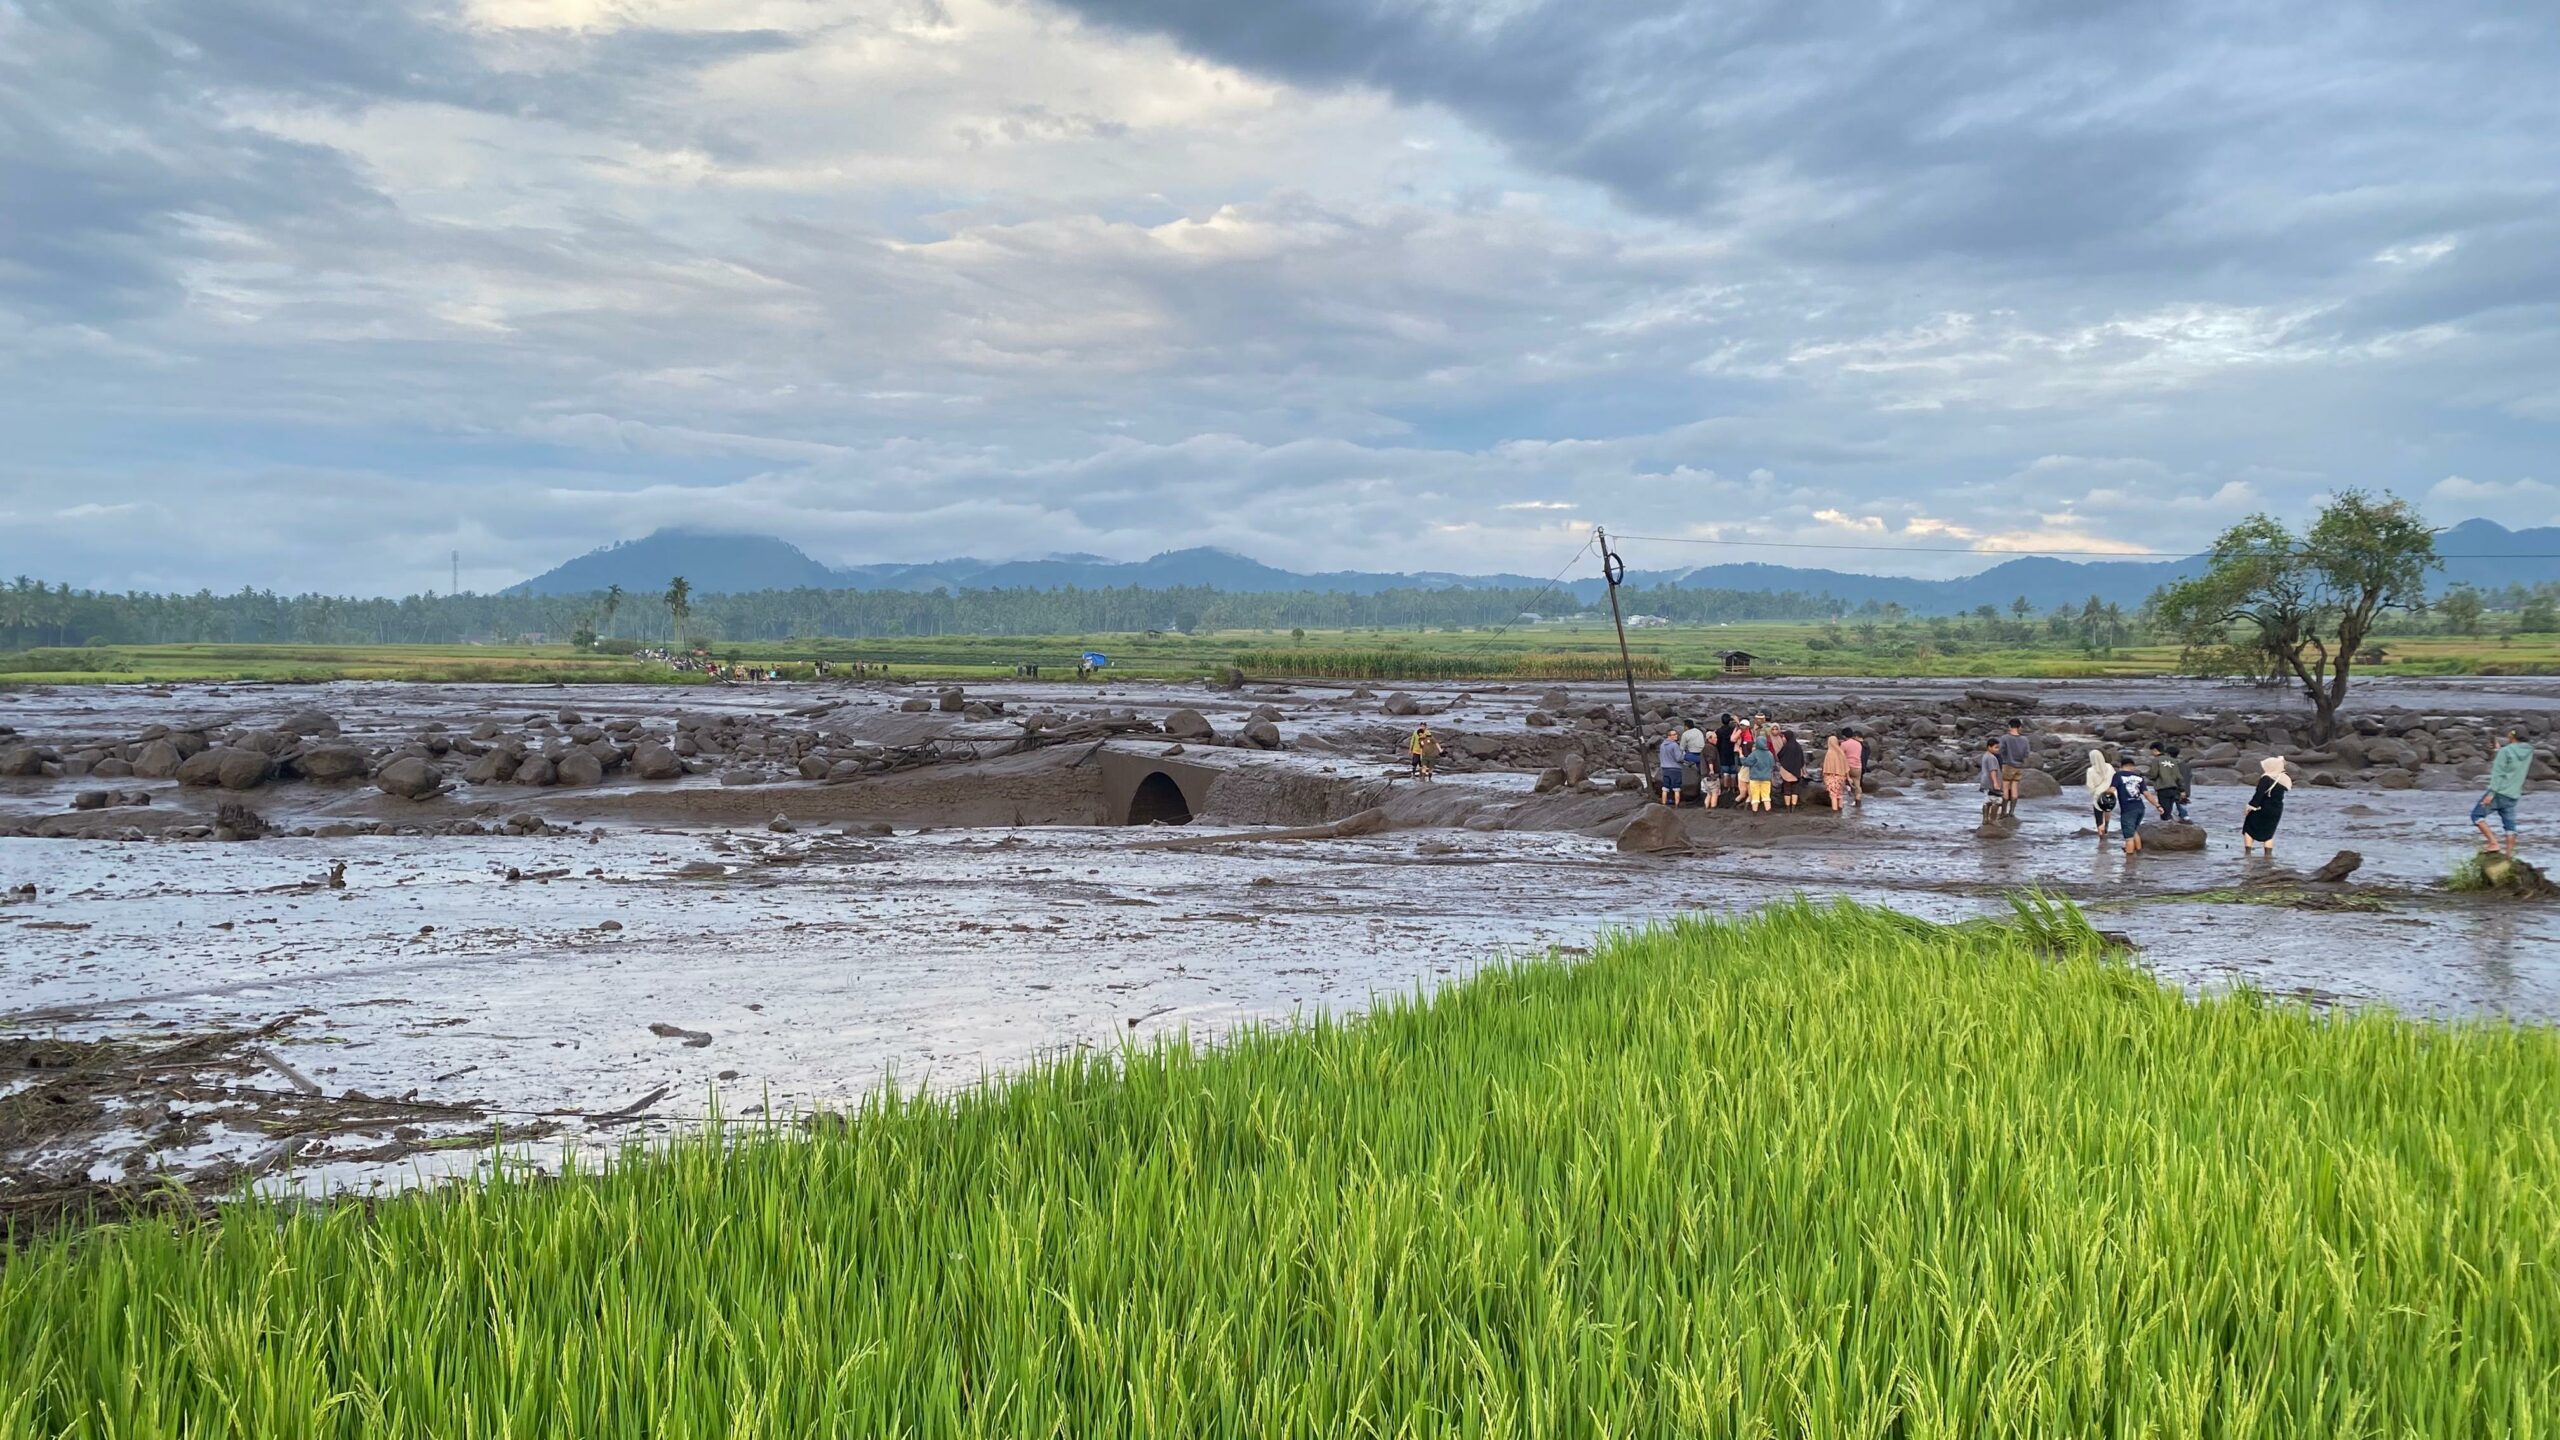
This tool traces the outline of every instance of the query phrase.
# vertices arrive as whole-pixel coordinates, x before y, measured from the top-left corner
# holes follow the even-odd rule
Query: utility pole
[[[1618,592],[1626,574],[1623,560],[1609,548],[1604,529],[1594,526],[1595,542],[1601,553],[1604,578],[1622,660],[1622,668],[1630,709],[1630,722],[1636,745],[1634,762],[1639,772],[1643,771],[1646,737],[1640,703],[1637,696]]]

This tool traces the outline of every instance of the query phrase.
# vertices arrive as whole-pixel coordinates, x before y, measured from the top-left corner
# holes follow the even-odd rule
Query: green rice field
[[[2242,994],[2192,1001],[2111,957],[2075,911],[2026,902],[2016,923],[1937,927],[1872,908],[1802,904],[1611,938],[1583,962],[1529,959],[1364,1015],[1056,1062],[954,1097],[883,1096],[839,1124],[736,1128],[553,1180],[507,1180],[334,1207],[239,1203],[213,1228],[140,1221],[36,1240],[0,1262],[0,1436],[552,1436],[2538,1436],[2560,1415],[2560,1038],[2545,1030],[2316,1013]]]
[[[907,678],[989,679],[1011,675],[1016,665],[1039,664],[1046,676],[1072,675],[1079,654],[1093,648],[1110,656],[1112,676],[1185,680],[1237,665],[1256,677],[1365,680],[1492,679],[1606,679],[1619,674],[1618,642],[1608,626],[1583,624],[1498,630],[1222,631],[1135,634],[915,636],[703,643],[715,658],[780,666],[789,678],[806,678],[814,661],[885,664]],[[586,652],[555,644],[342,645],[284,644],[182,644],[76,647],[0,652],[0,685],[199,681],[275,682],[380,679],[426,682],[695,683],[704,678],[633,657]],[[2087,678],[2172,674],[2181,658],[2173,645],[2130,645],[2096,653],[2060,646],[1994,647],[1959,641],[1953,649],[1937,648],[1921,624],[1874,633],[1798,622],[1638,628],[1627,635],[1638,678],[1700,678],[1718,674],[1724,649],[1750,650],[1758,674],[1780,676]],[[2414,636],[2385,638],[2386,659],[2359,674],[2560,674],[2560,636]]]

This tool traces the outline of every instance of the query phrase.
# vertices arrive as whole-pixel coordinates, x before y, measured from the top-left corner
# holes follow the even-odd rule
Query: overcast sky
[[[2254,508],[2297,517],[2344,484],[2397,489],[2438,519],[2560,520],[2560,17],[2514,0],[2080,0],[0,0],[0,569],[109,588],[443,589],[454,548],[468,588],[495,589],[590,547],[675,524],[785,536],[829,562],[1227,546],[1287,567],[1552,571],[1596,523],[1639,534],[1999,551],[2189,549]],[[1989,563],[1966,555],[1720,549],[1627,544],[1637,569],[1734,557],[1940,575]]]

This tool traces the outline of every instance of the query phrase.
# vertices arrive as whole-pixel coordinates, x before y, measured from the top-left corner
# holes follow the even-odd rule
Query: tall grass
[[[1267,649],[1238,651],[1234,664],[1256,676],[1397,680],[1504,678],[1543,680],[1594,680],[1619,678],[1631,662],[1637,678],[1668,678],[1673,672],[1659,657],[1641,655],[1626,663],[1613,655],[1536,652],[1514,653],[1468,652],[1461,641],[1450,651],[1387,649]]]
[[[2104,958],[2084,921],[2038,906],[2021,923],[1942,929],[1870,909],[1797,906],[1612,939],[1584,964],[1520,963],[1356,1021],[1252,1033],[1208,1054],[1177,1045],[1060,1062],[960,1098],[885,1097],[809,1138],[735,1132],[559,1182],[505,1181],[329,1210],[242,1205],[210,1233],[145,1222],[37,1244],[0,1268],[0,1434],[613,1435],[2359,1436],[2548,1434],[2560,1393],[2560,1041],[2545,1031],[2316,1015],[2241,995],[2193,1003]]]

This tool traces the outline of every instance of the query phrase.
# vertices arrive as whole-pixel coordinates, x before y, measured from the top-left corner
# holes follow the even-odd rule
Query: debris
[[[661,1022],[652,1022],[648,1028],[652,1034],[661,1038],[680,1039],[686,1048],[703,1048],[711,1045],[713,1037],[707,1032],[693,1031]]]

